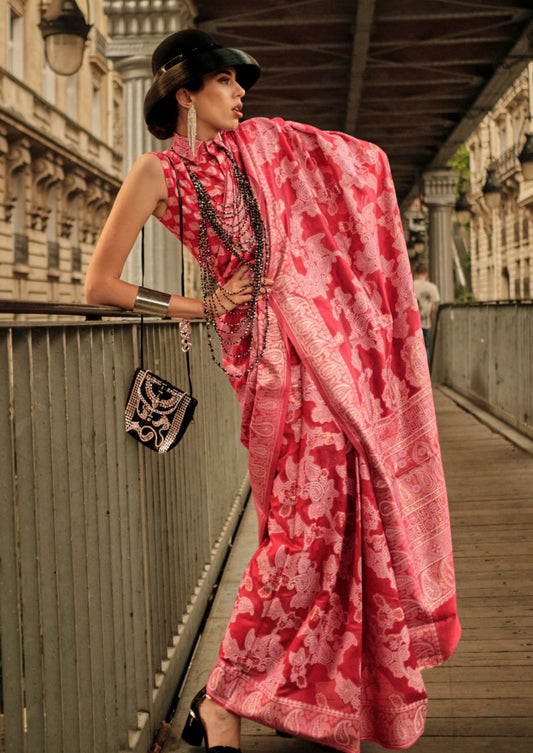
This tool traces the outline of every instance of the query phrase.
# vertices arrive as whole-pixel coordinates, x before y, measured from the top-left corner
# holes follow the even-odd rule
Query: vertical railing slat
[[[50,406],[49,431],[50,441],[48,450],[52,481],[52,500],[54,512],[54,524],[58,629],[59,662],[61,697],[62,738],[79,750],[80,735],[78,710],[79,702],[77,675],[76,619],[74,605],[75,586],[73,569],[71,512],[69,502],[71,498],[68,470],[68,447],[70,439],[68,433],[68,418],[66,402],[66,359],[64,347],[64,331],[52,329],[49,334],[47,360]]]
[[[33,377],[32,339],[29,331],[14,331],[13,336],[13,366],[16,466],[16,504],[18,508],[18,535],[20,543],[20,583],[22,614],[22,632],[25,674],[23,679],[25,690],[25,719],[28,732],[26,741],[28,753],[37,753],[45,748],[45,713],[41,638],[43,627],[39,578],[40,557],[38,545],[38,507],[35,500],[37,477],[34,455],[34,434],[36,417],[33,410],[34,395],[32,387]]]
[[[85,484],[87,473],[83,460],[83,446],[80,372],[79,366],[81,354],[79,332],[75,330],[67,330],[65,334],[65,391],[67,410],[68,440],[66,444],[69,485],[69,500],[71,524],[71,546],[74,587],[73,604],[75,618],[76,664],[79,705],[78,715],[79,721],[79,753],[91,753],[95,750],[94,741],[94,727],[89,616],[90,604],[88,594],[89,589],[87,567],[88,554],[86,534]]]
[[[56,538],[56,509],[58,502],[54,499],[51,421],[51,381],[53,377],[49,370],[49,332],[35,329],[32,334],[32,359],[31,368],[32,390],[32,415],[34,431],[34,468],[35,488],[33,501],[37,515],[38,568],[41,612],[41,641],[43,676],[43,696],[45,723],[45,742],[42,753],[52,753],[63,746],[63,721],[61,679],[60,622],[58,595],[58,542]]]
[[[132,582],[132,558],[138,560],[138,552],[132,552],[130,541],[130,530],[132,523],[129,509],[140,509],[142,497],[144,493],[144,478],[140,461],[142,448],[138,447],[134,440],[127,442],[129,438],[125,436],[123,408],[134,369],[138,364],[138,329],[134,328],[126,333],[121,331],[121,348],[117,356],[116,396],[117,414],[117,440],[119,471],[119,478],[123,479],[118,495],[119,529],[119,538],[117,545],[120,549],[120,570],[118,574],[120,581],[116,583],[117,591],[121,595],[123,620],[120,628],[119,639],[122,639],[125,651],[121,673],[124,679],[125,695],[119,702],[123,704],[124,721],[128,730],[137,728],[137,692],[135,679],[137,671],[135,655],[132,660],[134,641],[133,618],[133,604],[135,597]]]
[[[18,508],[16,490],[15,444],[14,429],[16,419],[14,413],[14,394],[12,332],[0,330],[0,384],[4,385],[0,393],[0,422],[4,428],[0,434],[0,449],[3,471],[0,475],[0,625],[1,634],[0,657],[2,674],[0,692],[0,710],[4,719],[0,734],[0,749],[8,753],[18,753],[24,750],[24,711],[23,654],[21,620],[21,602],[19,564]]]
[[[103,435],[103,450],[105,454],[106,484],[106,506],[102,509],[101,526],[102,534],[105,539],[105,556],[101,561],[102,568],[107,574],[106,580],[107,584],[103,609],[103,618],[106,634],[104,642],[105,654],[104,658],[106,670],[107,708],[113,712],[108,714],[107,725],[108,745],[118,746],[121,739],[116,711],[118,704],[118,692],[116,678],[116,653],[119,648],[116,640],[117,628],[115,624],[114,589],[113,572],[116,525],[117,520],[116,501],[118,496],[116,444],[117,440],[115,415],[117,410],[115,368],[113,355],[115,350],[115,327],[110,327],[107,331],[101,328],[99,332],[99,346],[101,350],[102,372],[102,388],[101,392],[103,407],[102,425]]]

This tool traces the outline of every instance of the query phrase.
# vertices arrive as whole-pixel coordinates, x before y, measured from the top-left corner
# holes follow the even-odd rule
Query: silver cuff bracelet
[[[138,292],[134,303],[133,310],[134,313],[153,315],[161,317],[168,317],[168,310],[171,297],[169,294],[139,286]]]

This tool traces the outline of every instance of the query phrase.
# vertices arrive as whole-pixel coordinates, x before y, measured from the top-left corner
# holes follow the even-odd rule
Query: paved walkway
[[[424,673],[430,702],[425,734],[410,750],[414,753],[531,753],[533,749],[533,453],[518,447],[484,422],[483,414],[460,407],[445,390],[437,389],[435,395],[441,442],[449,494],[455,554],[459,609],[463,628],[463,637],[456,652],[446,664]],[[242,522],[210,615],[182,691],[182,696],[162,753],[190,753],[192,749],[179,739],[191,698],[205,682],[216,657],[220,641],[229,617],[240,578],[256,542],[254,507],[250,504]],[[277,737],[272,730],[244,721],[241,747],[244,753],[322,753],[325,749],[305,741]],[[377,753],[384,750],[373,743],[362,743],[361,753]]]

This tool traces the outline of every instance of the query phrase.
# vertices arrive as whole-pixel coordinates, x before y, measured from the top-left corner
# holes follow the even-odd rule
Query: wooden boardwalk
[[[533,753],[533,455],[517,447],[454,402],[449,395],[437,388],[435,395],[443,456],[449,493],[456,566],[459,611],[464,633],[458,648],[447,664],[424,673],[430,703],[425,734],[410,750],[414,753]],[[255,525],[253,509],[246,513],[203,636],[191,666],[174,719],[162,751],[166,753],[188,753],[191,749],[179,739],[190,699],[206,680],[229,616],[240,577],[255,545]],[[318,753],[325,748],[301,740],[279,738],[270,730],[245,721],[241,747],[244,753]],[[384,749],[375,744],[363,742],[360,753],[377,753]]]

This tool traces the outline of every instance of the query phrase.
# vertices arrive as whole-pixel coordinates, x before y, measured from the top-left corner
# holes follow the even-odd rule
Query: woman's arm
[[[120,279],[125,263],[140,232],[150,215],[159,216],[165,212],[168,196],[164,172],[158,157],[153,154],[144,154],[135,162],[122,185],[98,241],[88,268],[85,283],[85,294],[87,303],[95,305],[113,305],[129,310],[133,309],[139,287]],[[204,316],[203,303],[199,300],[172,295],[170,299],[168,315],[173,317],[194,318]]]

